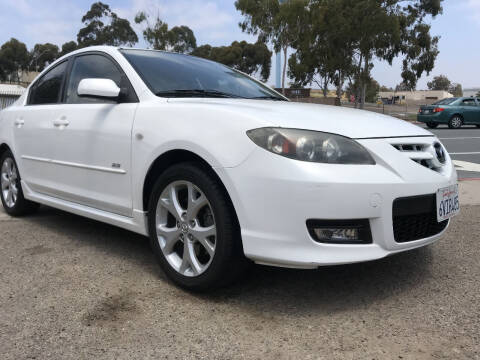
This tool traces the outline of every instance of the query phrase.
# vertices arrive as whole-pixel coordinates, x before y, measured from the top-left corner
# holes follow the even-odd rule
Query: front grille
[[[400,143],[396,142],[391,144],[399,151],[403,153],[411,159],[417,163],[434,171],[441,172],[441,166],[436,166],[436,163],[433,161],[435,152],[429,150],[432,145],[434,149],[436,144],[426,143]]]
[[[401,243],[418,240],[430,237],[440,233],[445,229],[448,224],[448,219],[439,223],[437,220],[436,207],[436,197],[434,193],[430,195],[426,195],[394,199],[393,206],[393,229],[395,241]]]

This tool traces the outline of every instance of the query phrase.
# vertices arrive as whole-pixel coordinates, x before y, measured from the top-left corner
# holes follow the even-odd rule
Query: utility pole
[[[281,51],[280,51],[276,53],[276,88],[280,88],[282,87],[281,82],[281,77],[282,69],[281,71],[282,66]],[[285,2],[287,0],[279,0],[280,5],[281,4]]]

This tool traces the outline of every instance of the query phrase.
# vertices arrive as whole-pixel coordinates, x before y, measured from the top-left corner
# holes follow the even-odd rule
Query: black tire
[[[228,285],[239,277],[248,266],[248,262],[244,255],[241,240],[240,227],[234,210],[223,187],[211,173],[212,170],[194,163],[182,163],[173,166],[166,170],[157,180],[149,199],[148,222],[151,246],[162,269],[171,280],[181,287],[193,291],[204,291]],[[170,265],[163,252],[159,243],[156,226],[156,213],[159,200],[165,188],[176,181],[186,181],[191,183],[201,190],[208,200],[212,211],[216,228],[215,251],[206,270],[198,275],[193,277],[182,274]]]
[[[463,124],[463,120],[461,116],[459,115],[455,115],[449,120],[449,124],[448,125],[450,129],[457,129],[461,128]]]
[[[428,128],[432,128],[433,129],[438,127],[438,123],[428,122],[426,124]]]
[[[478,128],[480,128],[480,124],[475,126]]]
[[[4,208],[7,214],[17,217],[27,215],[32,213],[38,210],[39,204],[30,201],[24,198],[23,191],[21,187],[21,179],[17,164],[11,151],[7,150],[2,155],[0,158],[0,176],[2,176],[4,164],[9,161],[15,168],[16,174],[16,178],[14,182],[17,190],[16,200],[13,205],[6,204],[8,202],[4,194],[3,187],[1,188],[0,195],[1,200]]]

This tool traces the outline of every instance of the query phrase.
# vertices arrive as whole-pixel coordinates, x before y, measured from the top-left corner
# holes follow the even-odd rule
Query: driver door
[[[67,78],[63,102],[58,111],[58,124],[51,130],[54,134],[55,144],[49,157],[56,169],[56,188],[51,190],[54,196],[73,202],[125,216],[132,216],[131,165],[131,136],[135,112],[138,105],[138,99],[128,79],[119,66],[112,58],[102,53],[82,53],[71,60],[70,74]],[[115,100],[97,97],[83,97],[78,95],[77,91],[80,81],[87,78],[104,78],[113,80],[122,90],[120,97]]]

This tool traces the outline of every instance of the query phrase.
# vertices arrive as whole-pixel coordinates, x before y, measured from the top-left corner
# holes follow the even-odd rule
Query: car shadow
[[[364,263],[322,267],[316,270],[285,269],[258,265],[253,265],[245,276],[233,285],[208,293],[195,293],[185,292],[185,295],[207,303],[232,303],[244,308],[248,311],[262,313],[273,309],[301,314],[314,311],[329,313],[365,306],[413,289],[420,286],[429,278],[432,259],[432,250],[430,246],[394,255],[383,259]],[[146,237],[106,224],[54,209],[42,206],[41,212],[24,219],[29,222],[68,237],[73,248],[88,245],[107,251],[109,256],[116,256],[133,263],[142,271],[147,271],[161,281],[173,286],[157,264]]]
[[[69,248],[72,252],[79,248],[86,246],[94,247],[99,250],[108,252],[108,256],[117,257],[130,261],[137,267],[141,268],[140,271],[146,271],[156,277],[160,276],[162,279],[166,280],[166,276],[159,270],[154,255],[151,250],[148,238],[130,231],[98,221],[87,218],[42,205],[39,211],[21,219],[24,221],[31,223],[40,228],[47,228],[49,232],[55,233],[67,241],[62,245]]]
[[[253,266],[248,276],[235,285],[209,294],[196,295],[200,298],[218,302],[234,302],[260,312],[275,310],[299,313],[323,312],[328,313],[365,306],[410,290],[421,285],[429,277],[432,258],[432,250],[429,246],[374,261],[355,264],[320,267],[316,270],[306,270],[286,269],[263,266]]]

